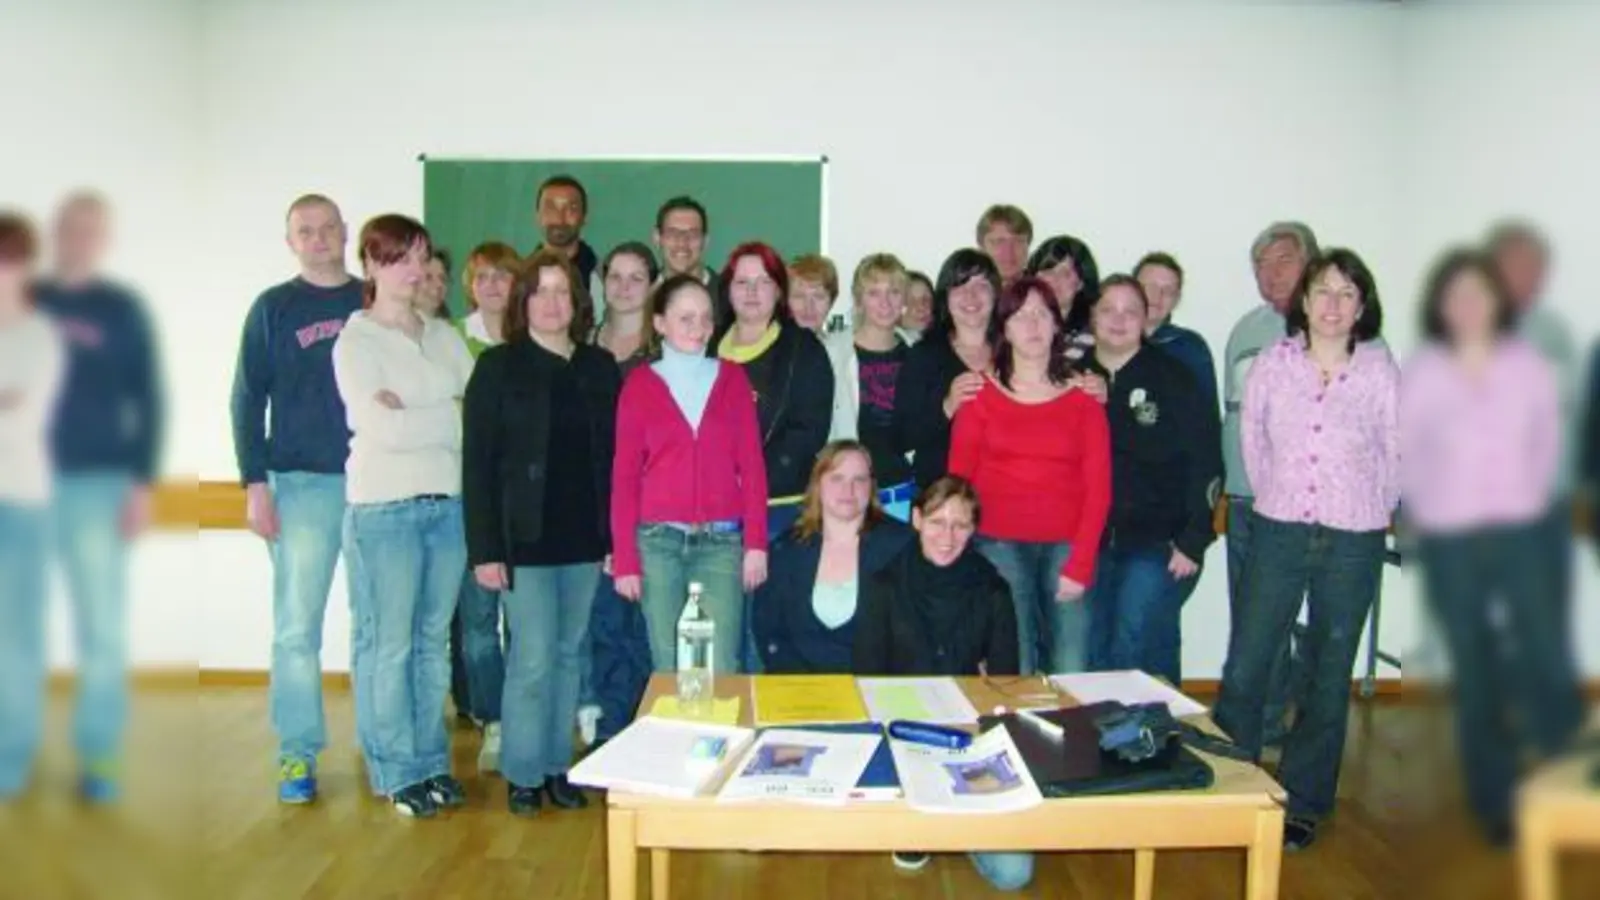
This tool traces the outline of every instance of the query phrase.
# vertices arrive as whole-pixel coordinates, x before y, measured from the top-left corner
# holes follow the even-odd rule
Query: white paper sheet
[[[876,734],[835,733],[800,729],[771,729],[761,733],[751,748],[737,763],[718,796],[718,801],[778,800],[808,803],[843,804],[854,790],[883,738]]]
[[[1069,674],[1051,676],[1051,683],[1084,705],[1106,701],[1116,701],[1128,705],[1159,702],[1166,703],[1172,715],[1177,718],[1206,714],[1207,708],[1146,673],[1136,670]]]
[[[1005,728],[992,728],[963,750],[953,750],[891,739],[891,747],[907,803],[912,809],[932,813],[1000,813],[1027,809],[1044,801],[1024,761]]]
[[[699,795],[730,762],[739,758],[755,737],[753,730],[720,725],[647,716],[639,718],[597,750],[580,761],[568,775],[573,784],[595,788],[620,790],[640,794],[686,798]]]
[[[978,711],[951,677],[933,678],[860,678],[857,683],[864,703],[873,721],[883,723],[900,719],[948,725],[974,724],[979,720]]]

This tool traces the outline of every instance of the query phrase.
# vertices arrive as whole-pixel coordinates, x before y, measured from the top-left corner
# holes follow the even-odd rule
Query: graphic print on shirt
[[[1159,407],[1156,402],[1148,398],[1147,391],[1143,388],[1136,388],[1130,393],[1129,404],[1133,411],[1134,419],[1139,425],[1147,427],[1154,426],[1159,420]]]
[[[296,341],[301,349],[306,349],[317,343],[337,338],[344,326],[345,319],[328,319],[302,327],[295,332]]]
[[[875,414],[879,414],[887,421],[893,412],[895,397],[896,380],[903,361],[903,355],[897,356],[890,354],[870,354],[880,358],[869,360],[864,353],[859,366],[861,384],[860,403],[862,407],[871,409]]]
[[[105,333],[101,325],[90,320],[59,316],[56,320],[59,331],[69,344],[90,349],[100,349],[105,343]]]

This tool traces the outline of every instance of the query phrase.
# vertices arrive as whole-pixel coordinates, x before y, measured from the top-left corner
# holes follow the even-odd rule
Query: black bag
[[[1043,796],[1053,798],[1210,788],[1216,778],[1210,765],[1183,745],[1176,732],[1168,733],[1153,755],[1137,763],[1101,747],[1102,732],[1096,721],[1129,716],[1130,710],[1123,704],[1111,701],[1064,709],[1033,711],[1036,715],[1062,728],[1060,738],[1014,714],[980,717],[980,728],[1005,727],[1020,752]]]

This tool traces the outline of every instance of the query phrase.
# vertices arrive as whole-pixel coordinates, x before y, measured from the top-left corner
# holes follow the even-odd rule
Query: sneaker
[[[573,786],[565,775],[549,776],[544,783],[545,790],[553,805],[562,809],[576,809],[585,808],[589,805],[589,801],[579,788]]]
[[[431,818],[437,814],[438,808],[430,793],[427,782],[406,786],[389,797],[394,809],[403,816],[414,818]]]
[[[108,759],[88,763],[81,774],[78,785],[79,796],[83,802],[93,805],[101,805],[113,802],[120,796],[120,781],[116,764]]]
[[[482,744],[478,759],[478,768],[481,773],[498,773],[501,753],[501,723],[492,721],[484,726]]]
[[[464,806],[466,802],[466,793],[461,783],[451,775],[446,774],[428,779],[424,784],[430,797],[437,806],[444,809],[454,809]]]
[[[890,855],[896,868],[905,871],[917,871],[923,869],[931,859],[931,855],[927,853],[913,852],[894,852]]]
[[[280,769],[278,790],[280,803],[301,805],[313,802],[317,792],[317,784],[314,765],[311,761],[298,758],[286,758],[280,761]]]
[[[536,817],[541,810],[543,793],[539,787],[526,787],[508,783],[508,806],[511,813],[519,817],[530,818]]]
[[[1284,849],[1289,852],[1298,852],[1309,847],[1316,839],[1318,824],[1316,820],[1302,817],[1290,817],[1285,820],[1284,833]]]
[[[588,705],[579,709],[577,717],[578,728],[582,744],[588,746],[595,743],[598,732],[598,725],[602,715],[602,709],[596,705]]]

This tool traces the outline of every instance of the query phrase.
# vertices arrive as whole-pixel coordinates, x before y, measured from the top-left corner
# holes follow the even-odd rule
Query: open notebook
[[[572,768],[568,778],[575,785],[650,795],[687,798],[701,794],[733,760],[738,759],[754,739],[755,731],[738,727],[646,716],[638,719]]]

